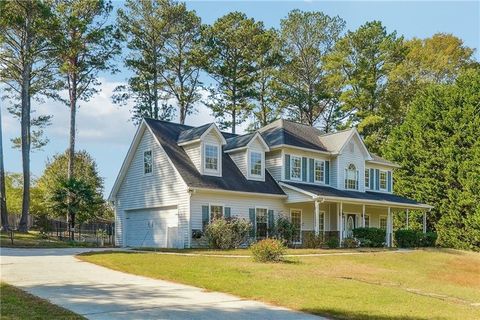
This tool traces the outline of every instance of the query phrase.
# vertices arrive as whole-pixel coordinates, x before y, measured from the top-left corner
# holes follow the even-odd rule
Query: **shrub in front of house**
[[[212,221],[206,228],[204,233],[210,248],[219,249],[232,249],[237,248],[242,244],[246,243],[251,226],[251,224],[245,220],[234,217],[226,219],[222,218]]]
[[[324,240],[323,235],[317,235],[316,236],[314,232],[307,232],[304,234],[303,243],[303,247],[306,248],[320,248],[325,244]]]
[[[359,247],[359,241],[356,239],[352,237],[346,237],[342,242],[342,247],[347,248],[355,248]]]
[[[382,229],[370,227],[371,228],[366,228],[360,227],[362,228],[357,228],[353,229],[353,237],[357,239],[361,247],[380,247],[384,246],[386,235],[386,231]]]
[[[251,245],[250,249],[252,253],[254,261],[259,262],[280,262],[284,260],[284,255],[286,252],[286,248],[282,241],[277,239],[268,238],[260,241],[252,245]]]
[[[295,232],[295,228],[293,224],[291,222],[286,216],[280,215],[277,219],[275,224],[274,233],[274,237],[282,241],[288,245],[292,243]]]
[[[395,232],[394,236],[397,246],[401,248],[429,247],[435,246],[437,238],[437,234],[433,232],[428,232],[424,234],[423,232],[409,229],[400,229]]]
[[[330,237],[326,242],[327,247],[331,249],[338,248],[339,246],[339,239],[336,237]]]

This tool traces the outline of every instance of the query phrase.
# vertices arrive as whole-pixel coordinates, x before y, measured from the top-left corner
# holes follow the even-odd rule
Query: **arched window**
[[[358,190],[358,184],[359,174],[354,164],[349,164],[349,165],[345,170],[345,189],[349,189]]]

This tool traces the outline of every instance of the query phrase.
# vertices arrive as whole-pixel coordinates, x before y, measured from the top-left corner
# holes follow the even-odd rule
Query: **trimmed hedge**
[[[434,247],[436,243],[437,238],[437,234],[434,232],[430,232],[424,233],[420,231],[402,229],[395,232],[394,236],[397,246],[401,248],[427,247]]]
[[[366,228],[360,227],[362,228],[357,228],[353,229],[353,235],[359,242],[361,247],[381,247],[385,245],[386,231],[379,228]]]

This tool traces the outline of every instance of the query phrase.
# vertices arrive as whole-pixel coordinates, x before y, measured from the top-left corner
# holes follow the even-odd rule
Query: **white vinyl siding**
[[[134,153],[132,160],[127,170],[115,199],[115,241],[118,246],[123,246],[125,239],[125,212],[129,210],[155,208],[171,206],[178,206],[178,221],[179,227],[184,236],[184,244],[187,245],[189,233],[188,231],[189,217],[188,213],[189,209],[189,198],[186,185],[171,164],[163,149],[159,145],[148,129],[146,129]],[[152,150],[152,162],[154,170],[151,175],[144,175],[144,151]]]
[[[283,165],[282,153],[280,149],[275,151],[265,153],[265,164],[266,168],[272,176],[276,181],[282,180],[282,172],[284,172]]]
[[[349,144],[346,145],[341,154],[337,156],[337,188],[341,189],[345,189],[345,177],[346,169],[351,163],[355,166],[357,171],[363,173],[365,169],[365,156],[361,150],[360,142],[355,135],[349,143],[354,142],[354,151],[352,154]],[[353,190],[363,192],[365,191],[365,187],[364,174],[358,174],[358,190],[353,189]]]
[[[245,177],[247,177],[247,156],[246,158],[247,152],[244,150],[240,150],[242,151],[232,152],[228,154],[235,163]]]
[[[201,174],[202,171],[202,165],[201,156],[202,154],[201,143],[199,142],[195,143],[193,143],[183,146],[183,148],[197,169]]]

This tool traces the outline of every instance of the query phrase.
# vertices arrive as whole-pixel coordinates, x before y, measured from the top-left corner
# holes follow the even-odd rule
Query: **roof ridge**
[[[324,137],[327,136],[341,133],[353,130],[354,129],[356,128],[354,127],[350,127],[352,128],[344,129],[339,131],[326,133],[320,135],[320,137]]]

